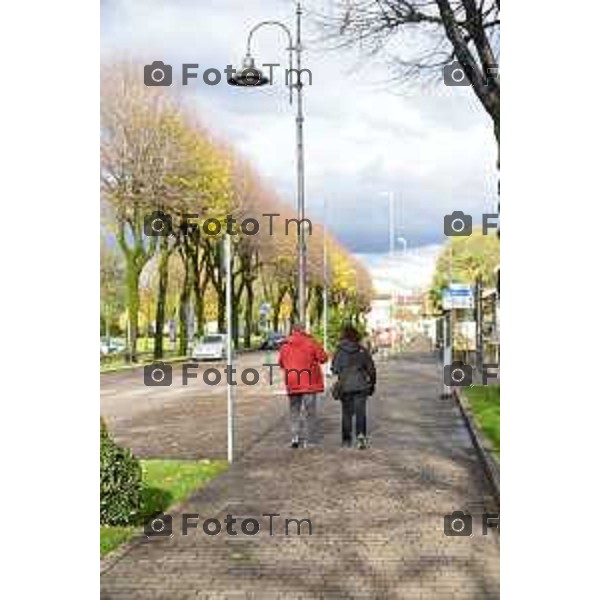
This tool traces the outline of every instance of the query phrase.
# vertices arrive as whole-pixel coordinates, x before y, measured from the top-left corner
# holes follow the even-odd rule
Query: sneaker
[[[368,447],[368,441],[365,435],[360,434],[357,438],[356,447],[361,450],[367,449]]]
[[[350,440],[343,440],[342,443],[342,447],[345,448],[351,448],[352,446],[352,441]]]
[[[295,448],[293,449],[299,448],[300,443],[298,439],[299,438],[293,438],[291,443],[290,446],[291,448]]]

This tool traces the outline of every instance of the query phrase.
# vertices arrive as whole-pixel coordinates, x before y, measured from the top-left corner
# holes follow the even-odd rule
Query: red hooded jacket
[[[324,392],[324,384],[322,370],[320,365],[327,362],[328,357],[321,345],[313,338],[305,332],[298,330],[294,330],[291,335],[282,346],[279,355],[279,365],[283,370],[283,376],[288,395]]]

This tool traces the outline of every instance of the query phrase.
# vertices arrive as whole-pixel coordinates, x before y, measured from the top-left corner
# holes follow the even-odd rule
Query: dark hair
[[[359,343],[361,337],[357,329],[352,325],[345,325],[342,329],[341,335],[341,339],[350,341]]]
[[[292,324],[291,330],[292,328],[292,331],[305,331],[306,327],[303,321],[297,321]]]

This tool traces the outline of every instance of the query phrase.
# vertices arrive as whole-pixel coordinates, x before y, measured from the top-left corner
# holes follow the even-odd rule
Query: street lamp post
[[[403,247],[402,250],[402,254],[405,255],[406,255],[407,251],[407,245],[408,247],[407,241],[404,237],[400,236],[395,239],[400,242],[401,242]]]
[[[381,192],[382,195],[386,195],[388,198],[389,215],[388,219],[389,231],[389,254],[391,259],[394,255],[395,249],[395,211],[394,192],[390,191],[385,192]]]
[[[328,295],[328,289],[329,283],[328,276],[327,233],[327,204],[325,199],[324,202],[324,211],[323,246],[323,327],[323,346],[325,351],[327,352],[328,344],[328,304],[329,300]]]
[[[290,30],[283,22],[271,20],[260,22],[251,29],[248,35],[246,54],[241,72],[237,72],[228,78],[228,83],[232,85],[246,87],[262,86],[270,83],[269,78],[257,67],[251,51],[251,43],[253,34],[262,26],[270,25],[278,27],[284,30],[288,39],[289,63],[288,80],[290,104],[293,104],[293,89],[296,89],[296,143],[297,165],[297,214],[299,225],[297,253],[298,259],[298,289],[297,312],[300,321],[306,321],[306,243],[304,222],[305,216],[305,187],[303,126],[304,122],[303,109],[303,85],[301,80],[302,66],[302,49],[301,34],[302,8],[300,0],[298,0],[296,7],[296,39],[295,44]],[[292,82],[293,62],[294,54],[297,74],[297,83]]]

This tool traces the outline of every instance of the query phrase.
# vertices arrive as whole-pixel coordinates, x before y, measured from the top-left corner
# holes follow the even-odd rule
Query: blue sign
[[[444,289],[442,293],[442,306],[444,310],[463,309],[474,309],[474,295],[472,287],[468,284],[456,283],[451,283],[448,288]]]

